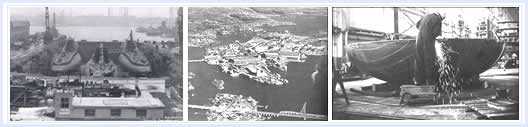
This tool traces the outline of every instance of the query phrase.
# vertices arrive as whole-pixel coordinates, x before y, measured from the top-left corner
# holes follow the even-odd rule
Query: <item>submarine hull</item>
[[[146,73],[151,72],[151,68],[150,65],[139,65],[132,62],[130,58],[126,55],[122,53],[118,57],[119,64],[126,69],[133,72],[138,73]]]
[[[63,64],[61,64],[53,63],[51,67],[52,71],[61,72],[63,72],[76,69],[80,67],[83,62],[82,63],[82,58],[79,53],[75,53],[69,60],[69,61]]]
[[[388,40],[386,41],[381,41],[359,42],[347,45],[345,49],[349,61],[362,73],[366,73],[395,85],[399,85],[413,82],[414,63],[415,59],[414,55],[416,50],[415,46],[416,40]],[[492,67],[501,56],[504,46],[496,41],[488,39],[442,39],[437,41],[437,43],[442,43],[447,45],[460,54],[456,61],[460,64],[455,65],[459,68],[463,78],[470,78],[478,75],[479,74]]]

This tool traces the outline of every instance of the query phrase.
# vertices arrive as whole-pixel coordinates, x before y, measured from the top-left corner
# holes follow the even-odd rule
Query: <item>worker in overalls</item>
[[[436,37],[440,36],[442,31],[441,30],[442,23],[443,17],[439,14],[429,14],[425,16],[417,22],[416,26],[419,30],[416,42],[415,67],[414,72],[414,76],[415,84],[420,85],[432,85],[437,81],[436,74],[437,76],[435,69],[434,64],[436,60],[436,52],[435,45]]]

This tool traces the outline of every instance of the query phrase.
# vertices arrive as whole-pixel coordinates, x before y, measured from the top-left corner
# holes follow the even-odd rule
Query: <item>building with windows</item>
[[[165,106],[162,101],[157,98],[152,97],[150,94],[146,93],[139,97],[74,97],[73,92],[67,91],[63,91],[55,93],[55,118],[58,120],[158,120],[163,119],[164,115],[164,110]]]

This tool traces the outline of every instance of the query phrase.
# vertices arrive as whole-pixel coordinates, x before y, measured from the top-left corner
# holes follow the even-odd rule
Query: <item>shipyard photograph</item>
[[[188,115],[190,121],[302,121],[327,120],[327,85],[328,35],[327,8],[263,7],[190,7],[189,12],[189,85],[189,109]]]
[[[447,7],[443,8],[413,7],[408,8],[392,7],[384,8],[333,8],[332,39],[332,68],[332,120],[519,120],[519,27],[519,7]]]
[[[28,7],[10,6],[8,10],[10,26],[9,30],[10,44],[10,86],[9,95],[10,110],[9,120],[14,121],[107,121],[112,120],[139,121],[148,120],[179,121],[183,119],[183,71],[183,54],[182,7],[86,7],[68,6],[52,7],[36,6]]]

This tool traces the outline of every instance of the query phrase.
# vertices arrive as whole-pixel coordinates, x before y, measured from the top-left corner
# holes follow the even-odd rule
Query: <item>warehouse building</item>
[[[55,93],[55,118],[58,120],[158,120],[163,119],[164,115],[164,111],[165,105],[158,99],[153,97],[147,93],[139,97],[74,97],[73,92],[67,91],[63,91]]]

